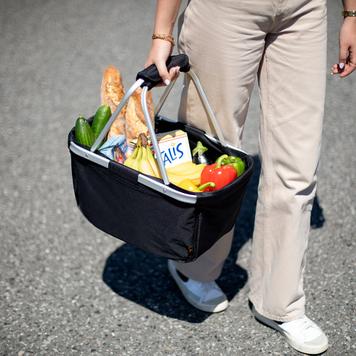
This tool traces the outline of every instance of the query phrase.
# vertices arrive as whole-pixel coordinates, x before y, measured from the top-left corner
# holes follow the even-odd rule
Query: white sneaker
[[[206,312],[210,312],[214,313],[224,311],[228,306],[228,301],[226,296],[220,288],[215,282],[202,282],[187,278],[177,271],[172,261],[168,259],[168,269],[171,275],[177,284],[182,293],[188,302],[196,308]]]
[[[306,316],[289,322],[279,322],[266,318],[257,312],[252,304],[252,312],[256,319],[278,331],[284,336],[289,344],[295,349],[300,352],[313,355],[315,354],[319,354],[327,350],[328,346],[328,339],[320,327]]]

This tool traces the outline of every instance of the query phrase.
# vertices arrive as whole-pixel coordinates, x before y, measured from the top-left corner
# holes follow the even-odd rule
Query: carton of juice
[[[182,163],[192,161],[192,158],[188,138],[187,133],[181,130],[175,130],[173,131],[157,134],[157,138],[161,156],[164,163],[165,167],[172,167]]]

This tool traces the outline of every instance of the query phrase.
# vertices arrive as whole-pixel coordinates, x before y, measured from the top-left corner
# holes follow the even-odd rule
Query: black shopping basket
[[[182,72],[186,72],[194,82],[203,104],[217,134],[217,139],[199,129],[181,122],[176,122],[159,115],[160,110],[174,84],[174,81],[166,88],[156,108],[155,121],[155,131],[151,122],[146,101],[147,91],[156,85],[161,80],[154,65],[138,73],[137,80],[128,91],[90,150],[75,141],[74,128],[69,132],[68,145],[70,150],[74,191],[78,206],[86,218],[99,229],[117,238],[154,254],[175,260],[189,262],[194,260],[206,251],[218,240],[234,226],[248,182],[253,172],[253,159],[246,153],[225,143],[222,132],[196,75],[190,68],[188,59],[186,55],[171,56],[167,63],[168,68],[179,65]],[[155,133],[181,129],[187,132],[191,148],[195,147],[197,141],[201,141],[208,149],[209,157],[214,159],[223,154],[234,155],[242,158],[247,166],[245,172],[231,183],[218,191],[198,193],[190,193],[170,183],[160,154],[156,155],[162,179],[146,175],[107,158],[96,150],[106,135],[112,123],[137,87],[143,87],[141,101],[146,122],[155,152],[160,152]]]

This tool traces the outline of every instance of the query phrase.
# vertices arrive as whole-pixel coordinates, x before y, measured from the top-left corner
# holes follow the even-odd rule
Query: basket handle
[[[141,103],[142,107],[147,128],[148,128],[153,146],[155,151],[158,164],[162,179],[166,185],[169,185],[169,181],[165,166],[161,156],[159,147],[150,116],[147,104],[147,93],[149,89],[149,85],[145,85],[143,82],[143,89],[141,95]],[[203,105],[212,124],[220,142],[224,146],[226,146],[226,142],[221,128],[210,105],[207,97],[204,91],[196,74],[190,69],[187,73],[193,81]],[[155,115],[158,115],[173,86],[176,82],[174,80],[165,90],[160,99],[157,107]]]
[[[228,146],[226,141],[221,127],[218,121],[210,104],[206,94],[203,89],[199,79],[195,72],[191,68],[186,74],[190,77],[194,84],[199,96],[203,106],[211,122],[217,136],[220,142],[224,146]],[[159,113],[171,90],[175,82],[174,80],[165,90],[161,96],[156,107],[155,115],[157,116]]]
[[[162,81],[156,66],[153,63],[152,65],[141,71],[137,75],[137,80],[129,89],[126,93],[116,109],[109,119],[107,123],[90,149],[91,153],[95,151],[103,140],[108,132],[112,124],[131,96],[139,86],[143,88],[141,95],[141,103],[147,128],[148,128],[157,159],[160,172],[165,185],[169,185],[169,180],[160,152],[155,132],[151,120],[147,104],[147,92]],[[180,71],[187,73],[193,81],[203,105],[216,133],[221,145],[226,146],[226,144],[221,127],[210,105],[207,97],[196,74],[190,69],[189,60],[185,54],[174,55],[168,58],[167,67],[169,69],[175,66],[180,66]],[[158,115],[172,88],[175,83],[175,79],[167,86],[160,99],[157,106],[155,115]]]
[[[152,65],[137,73],[136,80],[143,79],[144,81],[141,87],[147,86],[149,90],[163,81],[160,76],[157,68],[155,64]],[[188,72],[190,68],[189,59],[187,55],[183,54],[174,55],[169,57],[166,63],[167,68],[168,72],[171,68],[178,66],[180,67],[180,72]]]

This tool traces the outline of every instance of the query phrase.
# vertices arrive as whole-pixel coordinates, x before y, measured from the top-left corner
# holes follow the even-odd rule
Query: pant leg
[[[178,262],[174,261],[175,267],[182,273],[192,279],[204,282],[208,282],[213,281],[217,279],[221,273],[225,261],[230,251],[234,233],[234,228],[232,230],[219,239],[212,247],[199,257],[196,261],[187,263]]]
[[[317,183],[317,170],[320,152],[324,106],[326,71],[326,0],[290,0],[278,18],[275,29],[266,39],[266,48],[259,72],[259,83],[262,112],[260,124],[259,147],[262,162],[252,246],[252,252],[249,283],[250,289],[249,297],[258,312],[269,318],[282,321],[288,321],[303,316],[305,309],[305,297],[303,289],[303,276],[310,224],[310,216]]]
[[[255,0],[257,12],[250,12],[250,0],[192,0],[185,11],[179,38],[179,49],[188,55],[193,69],[198,76],[206,93],[210,103],[222,127],[224,136],[229,143],[237,147],[241,147],[242,135],[251,94],[264,46],[265,31],[271,22],[271,15],[273,8],[269,1],[263,0]],[[225,260],[230,250],[233,232],[231,231],[217,242],[214,246],[192,263],[176,263],[176,268],[189,277],[201,281],[210,281],[216,279],[220,274]],[[204,130],[208,133],[214,133],[192,82],[186,79],[180,106],[179,119]]]

